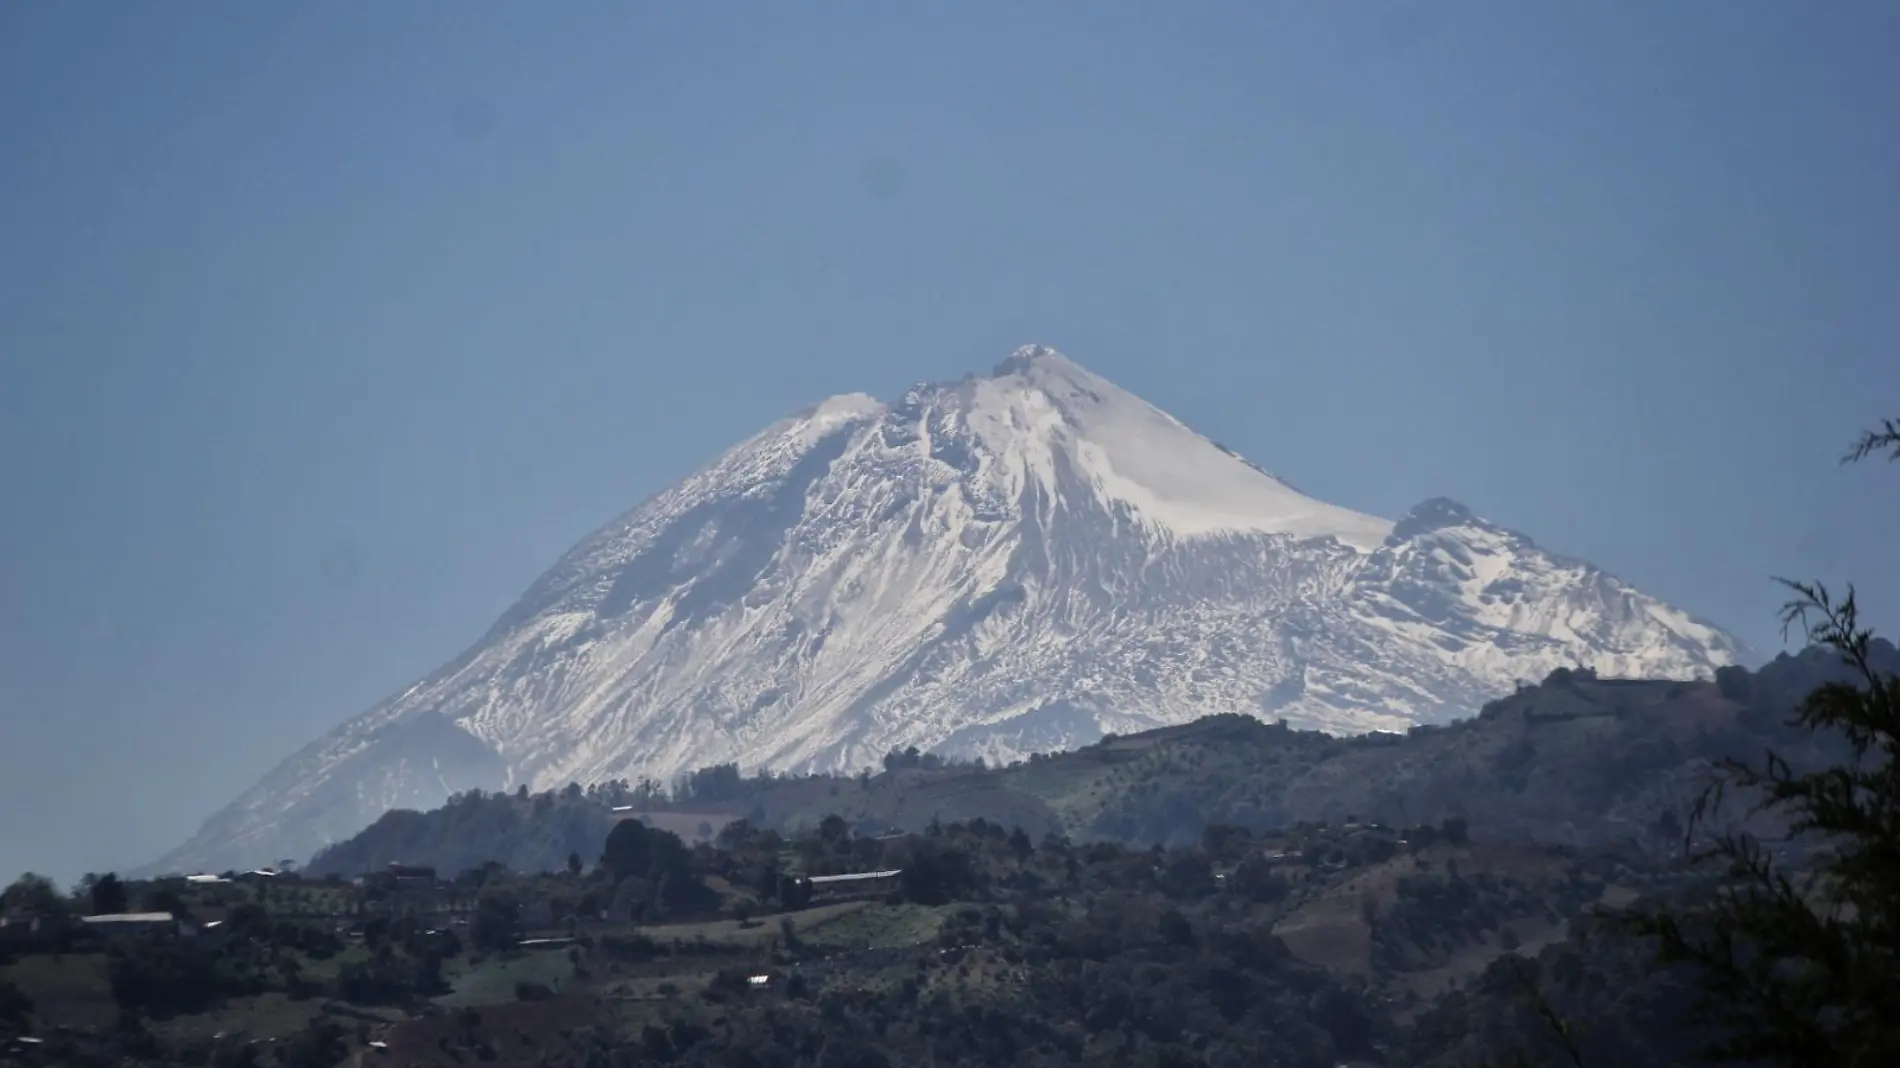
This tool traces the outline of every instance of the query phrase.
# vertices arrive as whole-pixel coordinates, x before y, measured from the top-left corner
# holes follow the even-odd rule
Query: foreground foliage
[[[1853,589],[1838,599],[1819,584],[1787,583],[1796,595],[1784,614],[1784,625],[1801,629],[1812,643],[1838,654],[1852,677],[1823,684],[1805,696],[1793,720],[1801,730],[1843,737],[1852,756],[1828,767],[1803,772],[1772,751],[1761,762],[1725,761],[1720,779],[1698,808],[1698,816],[1717,810],[1731,795],[1786,822],[1792,835],[1823,848],[1806,870],[1792,871],[1757,839],[1734,831],[1718,835],[1699,857],[1721,864],[1725,878],[1717,892],[1704,904],[1637,917],[1633,929],[1659,941],[1664,961],[1693,964],[1706,990],[1699,1010],[1721,1024],[1726,1037],[1709,1051],[1714,1056],[1809,1068],[1864,1068],[1900,1064],[1900,759],[1900,677],[1888,667],[1871,631],[1863,625]],[[1891,420],[1862,436],[1846,458],[1851,462],[1882,453],[1900,459],[1900,425]]]

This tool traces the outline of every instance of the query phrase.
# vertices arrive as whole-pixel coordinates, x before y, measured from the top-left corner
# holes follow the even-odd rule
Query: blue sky
[[[1772,647],[1776,573],[1860,582],[1878,620],[1900,623],[1890,535],[1900,517],[1900,469],[1834,464],[1858,426],[1900,411],[1900,85],[1891,68],[1900,8],[1887,3],[1363,3],[411,3],[8,4],[0,13],[0,804],[0,877],[28,867],[62,876],[150,860],[291,751],[454,655],[577,538],[771,420],[834,392],[878,392],[989,367],[1020,342],[1048,342],[1327,500],[1389,516],[1444,494]]]

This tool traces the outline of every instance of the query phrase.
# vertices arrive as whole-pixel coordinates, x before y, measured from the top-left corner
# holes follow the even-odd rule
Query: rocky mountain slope
[[[1319,502],[1048,348],[1021,349],[987,376],[916,387],[889,404],[859,394],[836,397],[767,429],[583,541],[552,568],[467,652],[434,674],[295,754],[158,864],[164,868],[214,868],[308,854],[396,807],[427,807],[459,789],[670,775],[720,761],[787,770],[867,766],[895,746],[1004,759],[1230,711],[1341,733],[1390,730],[1472,714],[1487,700],[1560,666],[1589,667],[1607,676],[1700,678],[1745,656],[1735,639],[1585,563],[1559,557],[1445,499],[1425,501],[1396,523]]]

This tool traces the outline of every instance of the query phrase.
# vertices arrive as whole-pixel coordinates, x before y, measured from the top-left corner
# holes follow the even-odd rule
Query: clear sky
[[[1444,494],[1774,648],[1775,573],[1859,582],[1878,620],[1900,625],[1891,533],[1900,521],[1900,467],[1834,464],[1857,428],[1900,407],[1900,4],[1864,3],[924,3],[207,3],[0,5],[0,812],[0,879],[29,867],[61,876],[151,860],[291,751],[459,652],[570,543],[769,421],[835,392],[879,393],[987,368],[1024,341],[1050,343],[1326,500],[1388,516]]]

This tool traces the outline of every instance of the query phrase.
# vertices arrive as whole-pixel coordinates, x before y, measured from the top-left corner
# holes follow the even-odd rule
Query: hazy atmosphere
[[[895,397],[911,384],[985,371],[1022,343],[1046,343],[1322,500],[1388,518],[1440,494],[1732,631],[1766,655],[1781,650],[1773,574],[1858,584],[1874,624],[1900,625],[1892,467],[1836,464],[1857,433],[1900,405],[1900,88],[1892,66],[1900,9],[1889,3],[1554,4],[440,3],[386,4],[10,5],[0,12],[0,788],[0,876],[31,869],[59,879],[150,862],[298,748],[455,656],[575,541],[773,421],[839,392]]]

